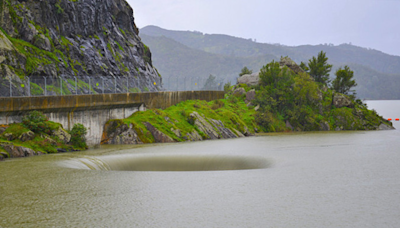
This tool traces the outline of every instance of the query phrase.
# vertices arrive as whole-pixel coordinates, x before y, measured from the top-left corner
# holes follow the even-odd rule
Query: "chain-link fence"
[[[187,91],[192,90],[196,91],[203,90],[223,90],[224,85],[224,81],[220,80],[211,81],[207,78],[198,78],[186,77],[180,78],[170,77],[166,79],[160,85],[161,79],[158,83],[149,81],[145,84],[153,86],[155,87],[148,88],[138,79],[121,76],[110,77],[100,76],[59,77],[57,78],[43,76],[31,76],[20,79],[19,77],[13,78],[9,77],[9,78],[0,77],[0,97],[42,96],[54,96],[71,95],[94,94],[117,93],[134,93],[154,91]]]
[[[198,77],[184,77],[180,78],[176,77],[171,77],[167,78],[163,78],[163,89],[166,91],[192,91],[211,90],[215,90],[220,91],[224,90],[224,85],[228,82],[224,82],[227,80],[221,80],[217,79],[211,80],[210,79],[206,77],[202,78]]]

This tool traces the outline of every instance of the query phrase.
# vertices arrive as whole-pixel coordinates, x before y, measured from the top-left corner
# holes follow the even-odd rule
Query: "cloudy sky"
[[[331,43],[335,45],[346,43],[379,50],[389,54],[400,56],[400,0],[272,0],[169,0],[165,1],[155,0],[127,0],[134,10],[135,22],[139,28],[149,25],[155,25],[166,29],[198,31],[210,34],[225,34],[245,38],[251,38],[263,43],[278,43],[291,46],[307,44],[318,44]]]

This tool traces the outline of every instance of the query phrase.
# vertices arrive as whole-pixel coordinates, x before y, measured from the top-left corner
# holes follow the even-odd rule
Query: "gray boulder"
[[[27,131],[29,132],[26,132],[20,135],[18,138],[20,141],[24,142],[32,140],[35,138],[35,133],[31,131]]]
[[[245,89],[241,87],[237,88],[233,91],[234,96],[235,95],[239,95],[238,96],[242,95],[246,93]]]
[[[249,91],[246,93],[246,102],[250,102],[255,99],[256,94],[255,89],[253,89]]]
[[[253,86],[258,85],[259,81],[259,73],[254,73],[252,74],[247,74],[243,75],[237,79],[237,84],[247,84],[249,86]]]

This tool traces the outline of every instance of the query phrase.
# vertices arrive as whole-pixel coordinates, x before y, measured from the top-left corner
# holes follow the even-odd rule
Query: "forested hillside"
[[[379,51],[355,46],[350,44],[343,44],[336,46],[328,44],[320,45],[307,45],[292,47],[275,44],[258,43],[251,40],[224,35],[210,35],[199,32],[179,31],[172,31],[153,26],[149,26],[140,30],[143,42],[152,48],[154,62],[164,79],[164,83],[168,89],[168,80],[187,77],[206,78],[211,74],[215,76],[221,81],[235,81],[241,68],[246,66],[256,72],[264,65],[272,60],[279,60],[281,56],[290,56],[296,63],[305,62],[320,51],[324,51],[329,59],[329,63],[333,65],[332,73],[338,68],[348,64],[353,71],[358,84],[357,93],[359,98],[368,99],[400,99],[400,93],[398,89],[400,85],[400,57],[389,55]]]

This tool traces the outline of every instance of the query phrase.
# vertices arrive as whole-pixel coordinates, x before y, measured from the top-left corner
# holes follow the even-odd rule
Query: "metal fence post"
[[[115,89],[114,87],[114,93],[116,93],[116,77],[115,76],[111,76],[114,78],[114,85]]]
[[[11,79],[12,81],[11,76],[9,76],[10,81],[9,79],[10,87],[10,97],[12,97],[12,83]]]
[[[104,95],[104,77],[100,77],[102,78],[102,92]]]
[[[129,93],[129,77],[128,76],[126,77],[127,81],[127,93]]]
[[[27,76],[28,80],[28,97],[32,96],[31,95],[31,89],[30,84],[30,80],[29,76]]]
[[[91,83],[90,76],[88,77],[89,79],[89,94],[91,94]]]
[[[62,79],[60,75],[59,79],[60,77],[60,95],[62,96],[63,95],[62,88]]]
[[[74,76],[75,82],[75,91],[76,89],[75,93],[77,96],[77,78],[78,77]]]
[[[44,75],[43,77],[45,81],[44,94],[46,97],[47,95],[47,79]]]

